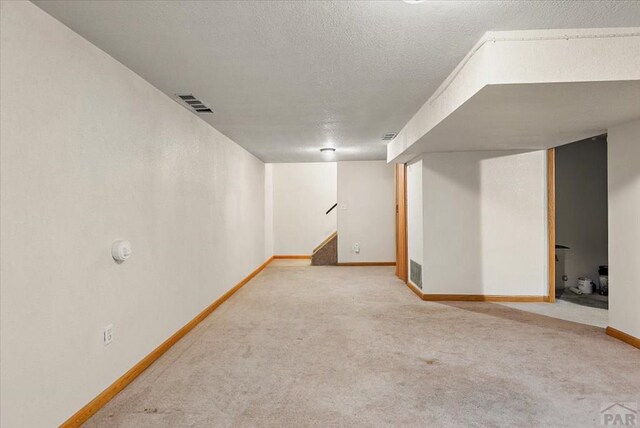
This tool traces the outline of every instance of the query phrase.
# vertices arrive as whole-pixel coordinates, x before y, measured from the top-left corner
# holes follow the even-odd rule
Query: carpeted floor
[[[98,427],[241,427],[418,426],[582,427],[599,425],[601,405],[612,401],[640,402],[640,351],[605,335],[601,328],[561,320],[492,303],[450,303],[422,302],[394,276],[394,267],[341,267],[269,266],[162,357],[86,424]]]

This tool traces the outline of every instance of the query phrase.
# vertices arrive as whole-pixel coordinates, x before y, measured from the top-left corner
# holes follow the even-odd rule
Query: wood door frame
[[[396,214],[396,275],[407,284],[408,278],[408,250],[407,227],[407,171],[406,164],[395,164],[395,192]]]
[[[556,261],[555,257],[556,233],[556,211],[555,166],[555,149],[551,148],[547,150],[547,192],[548,236],[548,303],[555,303],[556,279]]]

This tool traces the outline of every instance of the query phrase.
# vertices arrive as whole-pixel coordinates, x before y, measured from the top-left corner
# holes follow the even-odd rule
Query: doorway
[[[604,134],[551,149],[549,153],[550,179],[554,182],[549,194],[550,219],[549,223],[550,239],[550,277],[550,301],[558,300],[592,308],[608,309],[608,241],[607,136]]]
[[[396,214],[396,275],[406,283],[408,279],[408,269],[407,254],[408,250],[407,231],[407,205],[406,164],[395,164],[395,192]]]

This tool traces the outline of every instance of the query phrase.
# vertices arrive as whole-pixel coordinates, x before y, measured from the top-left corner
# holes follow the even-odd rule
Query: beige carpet
[[[421,301],[392,275],[395,268],[271,266],[239,291],[90,420],[87,425],[99,427],[181,427],[430,426],[525,427],[598,426],[600,405],[614,401],[640,401],[640,351],[605,335],[601,328],[570,322],[491,303],[436,303]]]

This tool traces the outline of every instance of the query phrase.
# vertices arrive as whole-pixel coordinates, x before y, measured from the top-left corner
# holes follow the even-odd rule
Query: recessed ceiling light
[[[335,152],[336,150],[335,148],[327,147],[323,148],[321,148],[320,151],[323,152]]]
[[[423,2],[426,0],[401,0],[404,2],[408,4],[418,4]]]

